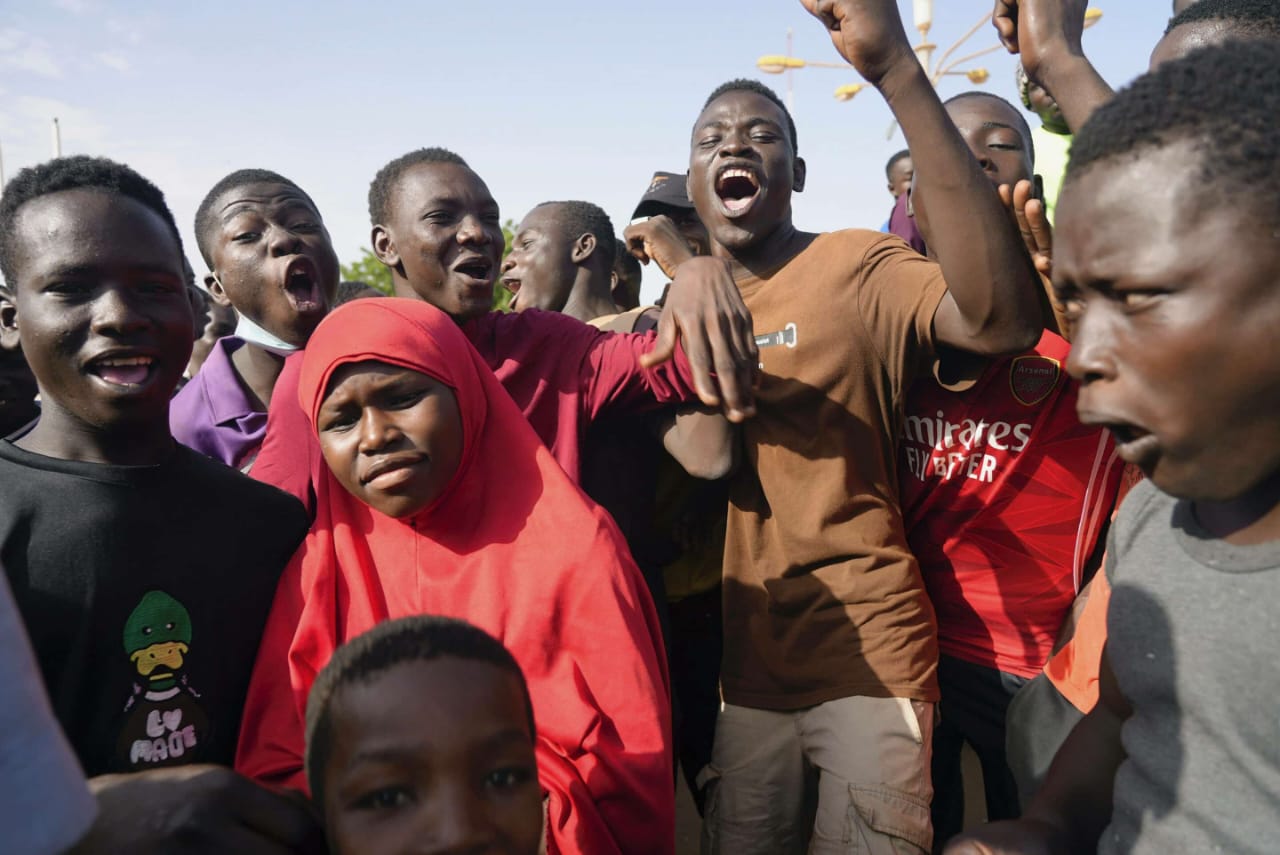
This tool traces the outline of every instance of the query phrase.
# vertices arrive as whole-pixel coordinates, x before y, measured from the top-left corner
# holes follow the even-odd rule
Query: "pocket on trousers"
[[[896,853],[918,852],[927,853],[932,845],[932,830],[929,806],[924,801],[899,791],[883,788],[851,785],[849,789],[851,808],[851,838],[860,841],[867,829],[892,840],[891,850]],[[911,848],[900,846],[899,842],[909,844]],[[871,851],[879,851],[873,847]]]

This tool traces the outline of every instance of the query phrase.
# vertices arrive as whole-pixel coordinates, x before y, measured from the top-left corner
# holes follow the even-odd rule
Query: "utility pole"
[[[59,121],[55,116],[52,120],[52,141],[53,157],[57,158],[62,156],[62,151]]]

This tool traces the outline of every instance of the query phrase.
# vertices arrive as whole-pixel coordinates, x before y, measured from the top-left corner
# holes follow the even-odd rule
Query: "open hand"
[[[1011,54],[1020,54],[1022,64],[1030,80],[1043,85],[1042,64],[1053,59],[1055,52],[1064,52],[1078,56],[1082,54],[1082,35],[1088,0],[996,0],[992,20],[1001,42]]]
[[[127,852],[136,855],[182,852],[192,855],[233,852],[237,855],[289,855],[294,852],[321,855],[326,851],[323,834],[305,798],[298,794],[284,794],[263,788],[223,766],[191,765],[123,775],[100,776],[89,781],[99,803],[99,815],[88,835],[72,851],[71,855],[104,855]]]
[[[1034,185],[1029,180],[1021,180],[1015,186],[1001,185],[998,189],[1001,200],[1014,218],[1026,247],[1039,273],[1047,278],[1052,275],[1053,236],[1044,202],[1034,196]]]
[[[678,266],[695,255],[671,218],[665,215],[657,215],[640,222],[630,224],[624,229],[623,236],[629,252],[644,264],[654,261],[669,279],[674,278]]]
[[[905,61],[919,66],[907,38],[895,0],[801,0],[802,5],[825,25],[838,52],[867,80],[874,85],[879,85],[892,68]]]
[[[695,388],[702,403],[708,406],[722,406],[729,421],[740,422],[754,414],[752,394],[758,358],[751,315],[743,302],[731,275],[728,263],[721,259],[695,256],[684,262],[676,269],[659,322],[655,348],[640,359],[644,368],[659,364],[674,356],[677,339],[681,340],[693,374]]]

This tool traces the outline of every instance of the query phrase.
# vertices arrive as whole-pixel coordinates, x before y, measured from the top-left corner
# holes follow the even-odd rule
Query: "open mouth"
[[[493,265],[490,260],[482,257],[473,257],[460,262],[453,267],[453,271],[474,280],[478,283],[491,284]]]
[[[519,294],[522,284],[521,279],[511,278],[503,278],[502,285],[511,295],[507,302],[507,308],[511,311],[518,311]]]
[[[315,269],[307,259],[300,259],[290,264],[286,271],[284,290],[293,308],[300,314],[308,314],[326,311],[326,302]]]
[[[760,189],[758,180],[751,170],[739,167],[729,167],[722,170],[716,178],[715,191],[726,212],[731,215],[740,215],[748,210],[757,197]]]
[[[156,368],[154,359],[147,356],[122,356],[114,357],[110,356],[94,360],[89,367],[89,372],[109,384],[124,389],[134,389],[142,387],[151,378]]]

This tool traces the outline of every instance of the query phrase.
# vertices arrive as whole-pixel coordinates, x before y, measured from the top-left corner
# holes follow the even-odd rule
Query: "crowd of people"
[[[18,172],[0,194],[0,590],[0,825],[12,853],[673,853],[677,774],[694,796],[705,853],[1267,853],[1280,837],[1280,738],[1267,705],[1277,678],[1268,647],[1280,566],[1280,8],[1274,0],[1179,0],[1146,74],[1114,93],[1081,48],[1085,0],[996,0],[992,23],[1020,64],[1012,101],[978,90],[941,101],[911,50],[894,0],[802,0],[846,60],[885,97],[909,145],[884,166],[894,208],[883,229],[808,233],[792,222],[791,201],[808,180],[794,121],[778,95],[754,80],[732,80],[712,91],[692,123],[687,172],[657,171],[620,236],[604,210],[584,200],[547,201],[523,215],[506,254],[497,201],[461,155],[425,147],[388,161],[369,184],[372,251],[391,273],[393,295],[345,282],[320,211],[306,190],[275,170],[237,169],[208,190],[194,220],[204,279],[198,285],[161,190],[129,167],[98,156],[62,157]],[[987,824],[967,829],[962,750],[977,753]],[[670,280],[657,307],[639,305],[640,263]]]

